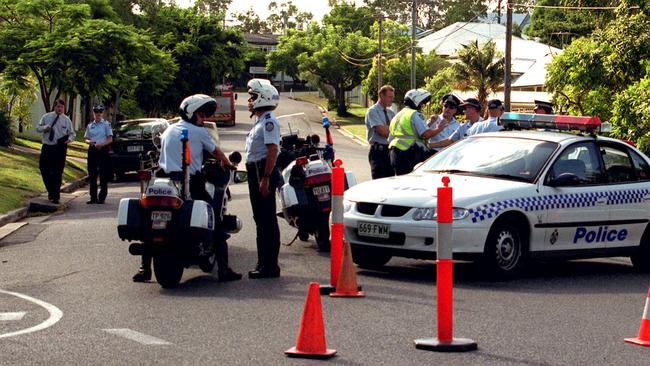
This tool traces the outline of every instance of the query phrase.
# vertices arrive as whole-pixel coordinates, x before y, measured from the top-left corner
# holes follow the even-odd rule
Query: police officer
[[[94,120],[88,124],[84,137],[85,142],[89,144],[87,155],[87,163],[89,178],[89,191],[90,199],[86,204],[103,204],[107,195],[107,189],[108,182],[111,172],[108,152],[109,152],[108,146],[112,143],[112,130],[109,122],[103,119],[104,106],[100,103],[93,107]],[[99,196],[97,193],[97,184],[98,172],[99,174],[100,187]]]
[[[534,111],[535,114],[553,114],[553,104],[547,101],[535,100],[535,104]]]
[[[488,119],[484,121],[479,122],[473,125],[468,131],[468,135],[473,135],[482,133],[493,132],[503,130],[504,127],[500,125],[499,120],[503,113],[504,109],[502,102],[498,99],[493,99],[487,102],[488,112]]]
[[[416,164],[424,160],[426,151],[426,140],[436,135],[445,129],[447,126],[446,122],[442,122],[434,129],[428,128],[424,117],[420,111],[421,107],[431,99],[431,94],[427,91],[423,89],[412,89],[405,94],[404,101],[405,106],[392,120],[390,124],[389,149],[391,164],[397,175],[402,175],[411,172]]]
[[[456,131],[446,138],[437,141],[429,142],[429,147],[433,149],[445,147],[450,145],[457,141],[466,137],[469,135],[468,131],[477,123],[483,121],[480,115],[481,107],[480,102],[475,98],[468,98],[463,103],[457,106],[464,110],[465,116],[465,122],[459,125]],[[446,99],[443,98],[443,111],[442,118],[444,119],[446,114],[451,115],[453,108],[449,108],[455,101],[454,99],[449,97]],[[451,116],[451,120],[455,120],[455,117]]]
[[[251,116],[255,118],[255,122],[246,139],[246,166],[248,174],[248,185],[253,214],[256,225],[256,239],[258,259],[255,269],[249,272],[249,278],[253,279],[262,278],[274,278],[280,276],[280,268],[278,264],[278,257],[280,245],[280,234],[276,214],[276,205],[275,192],[281,178],[275,164],[279,152],[280,134],[280,126],[272,112],[277,106],[279,102],[279,95],[277,89],[272,86],[268,80],[260,79],[252,79],[247,83],[249,93],[248,106]]]
[[[60,189],[62,181],[62,176],[65,164],[68,143],[75,140],[75,133],[70,119],[64,114],[65,108],[65,102],[61,99],[57,99],[54,105],[54,111],[46,113],[42,116],[36,129],[43,134],[41,152],[39,160],[39,167],[45,187],[48,192],[48,199],[53,203],[58,204],[60,199]]]
[[[188,130],[188,141],[190,148],[190,193],[193,199],[210,202],[211,198],[205,190],[205,178],[201,173],[201,168],[203,164],[203,151],[210,153],[227,169],[237,169],[230,162],[223,152],[218,148],[206,129],[202,127],[204,121],[215,113],[217,106],[216,100],[204,94],[197,94],[186,98],[180,103],[179,112],[182,119],[165,130],[161,137],[161,150],[159,160],[160,171],[156,174],[163,175],[174,175],[182,172],[182,164],[183,148],[181,140],[182,130]],[[218,280],[221,282],[239,280],[242,276],[228,267],[228,252],[225,233],[215,233],[215,252],[218,269]],[[141,270],[132,278],[136,282],[143,282],[151,279],[151,257],[143,254]],[[222,225],[215,225],[216,228]]]
[[[394,88],[389,85],[383,85],[379,91],[379,97],[377,103],[369,108],[365,116],[365,123],[367,131],[367,140],[370,145],[370,149],[368,157],[371,169],[372,180],[396,175],[391,165],[388,147],[389,126],[391,119],[395,116],[395,112],[388,108],[392,105],[394,98]]]
[[[461,124],[456,120],[455,115],[459,112],[460,99],[452,94],[446,94],[441,99],[442,111],[440,115],[436,116],[429,121],[429,126],[434,128],[438,126],[442,123],[446,123],[446,127],[438,134],[429,139],[429,145],[431,149],[431,155],[436,153],[437,151],[436,147],[446,146],[454,142],[459,141],[462,137],[460,133],[456,133],[461,129]],[[441,142],[439,141],[450,140],[446,142]]]

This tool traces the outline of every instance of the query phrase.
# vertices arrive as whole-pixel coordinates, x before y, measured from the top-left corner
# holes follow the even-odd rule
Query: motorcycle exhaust
[[[129,245],[129,249],[128,249],[130,254],[136,256],[140,256],[144,254],[145,252],[145,248],[144,244],[140,243],[133,243]]]

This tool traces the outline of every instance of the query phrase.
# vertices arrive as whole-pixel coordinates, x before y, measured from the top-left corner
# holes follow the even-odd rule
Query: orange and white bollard
[[[436,338],[415,339],[415,348],[443,352],[460,352],[477,350],[477,343],[470,339],[453,337],[453,303],[452,299],[453,293],[452,224],[453,220],[452,211],[452,188],[448,186],[450,181],[449,177],[442,177],[443,187],[437,188],[437,253],[436,268],[437,276],[436,280],[437,292],[437,314],[438,330]]]
[[[332,189],[331,218],[332,222],[331,227],[330,258],[331,258],[330,273],[330,285],[320,285],[320,294],[328,294],[334,291],[337,283],[341,265],[343,250],[344,227],[343,222],[343,201],[345,186],[345,174],[341,159],[334,160],[334,166],[332,169]]]
[[[638,335],[636,338],[625,338],[625,343],[626,342],[643,346],[650,347],[650,287],[649,287],[644,310]]]

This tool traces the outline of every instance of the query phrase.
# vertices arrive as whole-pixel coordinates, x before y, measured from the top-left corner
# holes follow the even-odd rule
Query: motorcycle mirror
[[[241,171],[239,170],[235,172],[233,179],[234,183],[238,183],[247,182],[248,178],[248,175],[246,171]]]
[[[235,165],[239,164],[242,160],[242,155],[238,151],[234,151],[228,157],[232,164],[233,163]]]

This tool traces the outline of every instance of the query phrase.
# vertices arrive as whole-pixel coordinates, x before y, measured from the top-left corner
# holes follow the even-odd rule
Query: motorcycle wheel
[[[153,267],[156,279],[163,289],[174,288],[179,284],[184,270],[182,264],[173,255],[167,254],[160,254],[153,257]]]
[[[331,247],[330,242],[330,232],[329,213],[319,215],[317,222],[317,226],[315,234],[315,237],[319,252],[329,252]]]
[[[201,270],[206,273],[212,273],[216,263],[216,255],[217,254],[213,253],[212,254],[207,256],[203,256],[199,258],[198,265]]]

